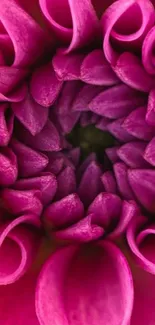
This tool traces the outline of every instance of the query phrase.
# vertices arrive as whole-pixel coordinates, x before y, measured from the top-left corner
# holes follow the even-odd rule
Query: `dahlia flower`
[[[0,0],[0,7],[0,308],[0,324],[5,325],[149,325],[155,324],[155,223],[154,219],[155,207],[155,54],[154,48],[155,30],[155,0],[105,0],[103,4],[98,0],[35,0],[31,3],[24,0]]]

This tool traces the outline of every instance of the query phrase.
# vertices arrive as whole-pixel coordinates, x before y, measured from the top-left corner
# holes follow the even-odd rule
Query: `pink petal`
[[[58,115],[58,121],[61,126],[63,134],[69,134],[72,130],[78,121],[80,116],[80,113],[78,112],[74,112],[66,115]]]
[[[137,199],[149,212],[153,212],[154,214],[155,208],[155,199],[154,201],[155,195],[155,171],[150,169],[137,169],[133,170],[129,170],[128,173],[128,180],[133,192],[137,198]]]
[[[92,100],[89,105],[90,110],[102,116],[104,116],[111,119],[120,118],[125,116],[135,109],[136,107],[140,106],[145,103],[145,99],[141,94],[137,92],[125,85],[120,84],[109,89],[103,91]]]
[[[13,184],[16,180],[18,173],[18,169],[16,156],[10,148],[4,148],[6,149],[1,149],[0,156],[0,185],[3,186],[9,186]]]
[[[107,241],[103,241],[92,245],[71,246],[60,249],[53,255],[49,259],[44,266],[39,277],[36,294],[36,310],[38,318],[41,324],[49,325],[55,323],[56,324],[71,325],[76,324],[91,325],[102,324],[109,325],[109,320],[111,325],[128,324],[131,315],[133,300],[133,290],[132,279],[127,262],[121,252],[114,244]]]
[[[44,48],[47,41],[46,33],[42,30],[38,24],[15,2],[11,0],[2,0],[0,4],[0,19],[5,28],[9,35],[13,43],[15,55],[13,66],[27,66],[33,63],[42,53]]]
[[[57,178],[58,188],[56,195],[56,198],[59,199],[60,199],[70,194],[75,192],[76,190],[76,180],[75,173],[73,169],[73,168],[68,166],[59,174]]]
[[[5,95],[1,93],[0,94],[0,101],[5,102],[18,102],[22,101],[25,97],[27,92],[27,89],[26,84],[21,83],[23,84],[19,86],[18,86],[16,90],[16,87],[14,91],[14,88],[12,91]]]
[[[55,155],[56,154],[53,152],[48,153],[49,162],[47,166],[46,170],[56,175],[58,175],[62,170],[64,166],[64,160],[63,156],[59,156]]]
[[[62,82],[58,79],[53,69],[52,64],[53,63],[49,63],[36,69],[33,74],[31,79],[30,86],[30,91],[32,95],[32,96],[37,103],[42,106],[48,107],[52,105],[56,99],[60,91],[62,86]]]
[[[44,221],[48,226],[57,227],[64,227],[70,224],[72,224],[78,221],[83,218],[84,210],[83,204],[82,203],[77,195],[78,194],[71,194],[58,201],[53,203],[46,208],[44,214]]]
[[[110,125],[111,120],[107,118],[103,117],[101,119],[101,116],[98,122],[97,121],[96,128],[97,128],[103,131],[107,131],[107,127],[109,123]]]
[[[17,87],[20,86],[21,83],[27,75],[28,73],[28,71],[24,69],[14,67],[0,66],[0,92],[1,94],[6,96]]]
[[[47,166],[48,162],[48,158],[44,155],[30,148],[18,141],[14,139],[11,142],[11,147],[13,150],[17,157],[18,163],[19,175],[22,177],[27,177],[36,175],[40,172]]]
[[[75,111],[89,111],[89,104],[95,96],[96,97],[103,89],[103,87],[96,86],[87,84],[84,84],[82,88],[81,88],[79,92],[78,91],[72,105],[72,110]]]
[[[154,166],[155,166],[155,136],[149,143],[146,148],[144,155],[144,159],[149,163]]]
[[[117,75],[123,82],[124,83],[133,88],[147,93],[148,92],[154,87],[155,79],[154,77],[149,75],[144,68],[142,64],[140,59],[134,55],[128,52],[126,52],[121,55],[117,61],[116,65],[114,69]]]
[[[155,66],[154,49],[154,43],[155,31],[155,27],[153,26],[149,31],[147,35],[144,40],[142,50],[142,58],[144,67],[149,74],[154,75],[155,73]]]
[[[64,115],[71,114],[72,110],[72,106],[74,102],[75,99],[83,85],[82,84],[80,81],[68,81],[63,84],[62,90],[57,101],[56,106],[55,104],[56,112],[60,115]]]
[[[28,130],[21,126],[19,126],[19,132],[18,132],[20,139],[22,139],[26,144],[31,146],[35,149],[42,151],[57,151],[61,150],[61,141],[60,136],[54,124],[48,118],[47,122],[43,128],[39,133],[34,136],[32,136],[31,132],[30,134]]]
[[[86,169],[83,174],[78,188],[78,194],[85,206],[88,206],[97,195],[99,193],[101,185],[101,180],[100,178],[102,174],[102,172],[100,168],[97,164],[96,162],[92,161]]]
[[[110,86],[118,83],[118,79],[108,62],[106,60],[103,51],[99,49],[96,49],[89,53],[85,58],[82,63],[81,68],[81,80],[89,84],[104,86]]]
[[[6,146],[10,140],[13,130],[14,117],[8,106],[6,104],[2,104],[1,102],[0,109],[0,127],[0,146]],[[9,112],[9,117],[8,115]]]
[[[106,192],[116,194],[117,192],[117,186],[116,181],[114,175],[111,171],[109,171],[105,172],[101,177],[101,180],[104,186],[104,188]]]
[[[77,54],[73,53],[65,55],[64,54],[63,52],[59,50],[53,58],[52,62],[53,64],[54,71],[55,71],[57,75],[60,80],[76,80],[80,79],[80,70],[82,62],[84,58],[84,55],[82,54]]]
[[[155,129],[149,125],[147,123],[145,118],[146,114],[146,108],[144,107],[139,107],[131,113],[129,115],[125,120],[123,124],[123,129],[124,127],[126,131],[133,136],[139,139],[146,140],[151,140],[152,138],[155,134]]]
[[[150,1],[139,0],[135,4],[134,0],[123,1],[125,0],[120,0],[119,2],[115,2],[107,9],[102,18],[102,22],[104,38],[103,47],[107,60],[111,63],[115,63],[119,54],[114,49],[111,44],[112,39],[116,45],[117,50],[119,47],[123,52],[128,49],[133,50],[140,50],[143,41],[149,29],[153,26],[155,19],[155,15],[153,6]]]
[[[33,225],[33,216],[27,215],[20,217],[11,222],[9,222],[0,226],[0,255],[1,259],[0,274],[0,284],[4,285],[12,283],[18,280],[29,268],[33,262],[36,256],[38,249],[40,245],[40,241],[39,232],[34,228],[30,229],[31,221]],[[25,225],[29,223],[29,226]]]
[[[1,194],[2,198],[3,206],[4,204],[5,209],[14,215],[20,215],[23,213],[31,213],[40,216],[41,212],[42,212],[41,193],[39,190],[18,190],[8,189],[4,189]]]
[[[118,119],[112,122],[107,125],[107,130],[115,137],[122,142],[126,142],[131,141],[135,139],[133,135],[129,134],[129,133],[124,127],[124,121],[125,119],[123,118],[119,118],[121,119]]]
[[[34,136],[42,130],[47,121],[48,117],[48,109],[40,105],[35,102],[30,94],[27,94],[26,99],[25,97],[23,101],[17,103],[13,103],[12,105],[12,109],[16,117],[30,132],[33,136]]]
[[[77,176],[78,180],[80,180],[83,174],[87,168],[90,164],[92,162],[96,162],[97,158],[95,153],[93,152],[94,153],[90,153],[87,157],[82,163],[77,170]]]
[[[124,198],[128,200],[134,200],[134,195],[132,191],[133,188],[131,187],[130,186],[128,179],[128,169],[126,165],[124,163],[120,162],[121,163],[116,163],[114,166],[114,171],[116,179],[117,184],[119,191],[123,197]]]
[[[108,148],[105,150],[106,154],[111,162],[114,163],[120,160],[119,159],[117,152],[119,147],[115,146],[115,147]]]
[[[154,89],[150,91],[148,99],[147,109],[146,118],[146,122],[151,126],[155,126],[155,89]]]
[[[56,193],[57,189],[57,183],[56,178],[53,174],[46,172],[43,173],[37,177],[25,179],[21,179],[16,182],[14,186],[15,189],[20,190],[32,190],[36,189],[40,190],[40,191],[42,195],[42,200],[43,204],[46,204],[50,202],[54,197]]]
[[[130,142],[123,145],[119,148],[118,147],[117,153],[120,159],[131,168],[142,168],[149,167],[149,165],[143,157],[146,146],[146,142],[140,141],[132,141],[134,142]]]
[[[98,27],[98,21],[94,10],[90,0],[86,2],[82,0],[80,3],[76,0],[74,2],[70,0],[64,1],[58,0],[56,4],[54,1],[44,0],[40,0],[39,2],[42,10],[45,16],[49,22],[52,28],[55,32],[57,37],[64,42],[70,43],[68,49],[64,52],[68,53],[77,48],[87,45],[95,39],[93,38],[97,35]]]

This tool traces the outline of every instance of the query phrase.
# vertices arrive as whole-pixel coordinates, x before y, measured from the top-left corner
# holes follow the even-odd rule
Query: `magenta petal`
[[[71,325],[75,324],[76,319],[77,324],[88,325],[109,325],[109,320],[111,325],[128,324],[131,315],[133,302],[133,287],[131,274],[126,260],[119,249],[112,243],[107,241],[103,241],[92,245],[71,246],[60,249],[50,257],[44,266],[39,277],[36,293],[36,310],[38,318],[41,324],[49,325],[55,323],[56,324]]]
[[[113,172],[109,171],[105,172],[101,177],[101,180],[104,186],[104,188],[106,192],[116,194],[117,192],[117,186],[115,178]]]
[[[26,226],[26,224],[31,224],[31,216],[24,216],[19,218],[9,223],[9,222],[0,226],[0,255],[1,259],[0,274],[0,284],[4,285],[12,283],[18,280],[29,268],[33,262],[38,250],[40,243],[40,239],[38,231],[32,228]],[[33,223],[33,215],[32,217],[32,225]]]
[[[102,116],[113,119],[118,118],[124,117],[137,107],[140,106],[145,103],[145,98],[139,93],[125,85],[118,85],[103,91],[97,96],[93,99],[89,105],[90,110]]]
[[[53,203],[46,208],[44,214],[44,221],[46,224],[55,228],[58,227],[63,227],[76,222],[83,218],[84,210],[83,204],[80,200],[77,194],[71,194],[58,201]]]
[[[107,125],[107,130],[115,137],[122,142],[126,142],[131,141],[135,139],[133,135],[129,134],[129,133],[124,127],[124,121],[125,119],[123,118],[119,118],[121,119],[118,119],[112,122]]]
[[[101,185],[101,180],[100,178],[102,174],[102,172],[100,168],[97,164],[96,162],[92,161],[88,166],[85,171],[81,179],[78,189],[78,194],[82,201],[83,203],[84,201],[85,206],[88,206],[96,196],[99,193]],[[89,188],[89,192],[88,190]]]
[[[0,185],[3,186],[9,186],[13,184],[16,180],[18,173],[18,169],[16,156],[10,148],[4,148],[6,149],[1,149],[0,156]]]
[[[155,166],[155,136],[149,143],[146,148],[144,155],[145,160],[152,165]]]
[[[18,163],[19,175],[22,177],[26,177],[33,176],[37,174],[42,171],[47,166],[48,162],[48,158],[44,155],[30,148],[25,145],[14,139],[11,142],[11,147],[16,155],[17,157]]]
[[[60,51],[58,51],[55,56],[54,56],[52,61],[53,67],[57,75],[60,80],[76,80],[80,79],[80,70],[83,59],[84,59],[84,55],[82,54],[78,54],[70,53],[66,55]]]
[[[114,166],[114,171],[117,183],[117,184],[119,191],[124,198],[128,200],[134,200],[134,195],[130,186],[128,179],[128,169],[126,165],[124,163],[120,162],[121,163],[116,163]]]
[[[131,113],[129,115],[125,120],[123,124],[123,128],[130,134],[139,139],[146,140],[151,140],[154,135],[155,135],[155,128],[147,124],[145,117],[146,115],[146,108],[144,107],[139,107]]]
[[[61,125],[62,130],[63,134],[69,134],[72,130],[78,121],[80,116],[80,113],[78,112],[74,112],[66,115],[59,115],[57,116],[59,124]]]
[[[146,70],[149,74],[154,75],[155,73],[155,64],[154,47],[154,42],[155,32],[155,28],[153,25],[152,29],[150,29],[143,43],[142,52],[142,56],[143,64]]]
[[[5,28],[9,35],[13,43],[15,55],[14,62],[14,66],[27,66],[33,63],[40,55],[47,41],[46,34],[34,20],[15,2],[11,0],[1,0],[0,7],[0,19]]]
[[[23,84],[22,82],[22,85],[18,86],[17,89],[13,90],[9,93],[5,95],[1,93],[0,94],[0,101],[5,102],[18,102],[22,101],[25,97],[27,92],[27,87],[25,83]]]
[[[128,173],[128,179],[131,187],[138,201],[150,212],[155,212],[155,199],[154,201],[155,195],[155,171],[150,169],[136,169],[134,170],[129,170]]]
[[[34,99],[39,105],[47,107],[51,106],[56,99],[60,91],[62,86],[62,82],[58,79],[53,69],[52,64],[53,63],[49,63],[37,69],[33,72],[32,78],[30,84],[30,91]]]
[[[22,101],[17,103],[13,103],[12,105],[12,109],[14,113],[17,118],[30,132],[33,136],[40,132],[46,123],[48,118],[48,109],[36,103],[33,99],[30,94],[27,94],[27,97]]]
[[[4,207],[12,214],[15,215],[20,215],[23,213],[30,213],[35,214],[39,216],[41,214],[42,210],[41,196],[41,192],[38,190],[18,190],[8,189],[4,189],[1,194]]]
[[[0,67],[0,93],[7,96],[14,88],[18,87],[27,75],[28,73],[28,71],[20,68],[12,67],[13,66],[9,67],[5,66],[4,67]]]
[[[36,189],[40,190],[40,191],[42,195],[42,200],[43,204],[47,204],[48,203],[52,200],[56,193],[57,189],[57,183],[56,178],[53,174],[46,172],[43,173],[37,177],[25,179],[21,179],[16,182],[14,186],[15,189],[20,190],[32,190]]]
[[[103,236],[104,232],[103,228],[95,224],[94,221],[93,215],[90,214],[81,220],[67,228],[66,229],[57,231],[53,233],[54,238],[58,240],[68,241],[72,243],[82,243],[92,241],[98,239]]]
[[[20,127],[19,137],[27,144],[31,146],[35,149],[37,149],[41,151],[57,151],[61,150],[61,141],[60,136],[53,122],[48,119],[47,122],[43,128],[39,133],[34,136],[30,133],[29,132],[27,129]]]
[[[149,165],[146,161],[143,156],[147,143],[142,141],[132,141],[134,142],[130,142],[123,145],[119,148],[118,147],[117,153],[120,159],[131,168],[144,168],[149,166]]]
[[[72,167],[68,166],[59,174],[57,178],[58,188],[56,195],[56,198],[59,199],[60,199],[70,194],[75,192],[76,190],[76,180],[75,173]]]
[[[72,105],[72,110],[75,111],[89,111],[89,104],[95,96],[96,97],[103,89],[103,87],[96,86],[87,84],[84,84],[82,88],[81,88],[79,92],[78,91]]]
[[[95,126],[97,126],[95,127],[103,131],[107,131],[108,124],[110,124],[111,120],[107,118],[103,117],[101,119],[101,116],[98,122],[97,122]]]
[[[132,54],[127,52],[125,52],[120,56],[114,69],[114,70],[119,78],[125,83],[129,86],[136,89],[144,92],[148,92],[154,87],[155,79],[155,78],[149,75],[145,70],[139,58]]]
[[[70,42],[68,49],[64,52],[68,53],[77,48],[82,47],[88,44],[93,41],[99,26],[95,11],[92,5],[90,0],[86,2],[83,0],[80,3],[76,0],[72,1],[72,0],[65,1],[58,0],[56,4],[55,1],[44,0],[40,0],[40,5],[43,12],[45,16],[48,20],[52,28],[56,33],[56,34],[62,41],[66,42]]]
[[[79,92],[82,86],[82,83],[78,81],[68,81],[63,84],[62,90],[58,99],[55,106],[56,110],[56,114],[57,113],[60,115],[64,115],[71,114],[72,110],[72,107],[74,100]]]
[[[0,146],[6,146],[10,140],[13,130],[14,117],[12,113],[10,113],[10,110],[6,104],[1,104],[0,107],[0,127]],[[7,114],[9,111],[9,116],[7,116]]]
[[[87,168],[90,164],[92,162],[96,162],[97,158],[95,153],[93,152],[89,154],[86,159],[85,159],[77,170],[77,179],[80,180],[81,180],[81,178],[83,174]]]
[[[117,58],[118,54],[114,49],[111,44],[111,38],[116,44],[116,48],[120,47],[125,49],[136,50],[140,50],[143,41],[148,30],[153,26],[155,19],[155,15],[153,6],[150,1],[144,1],[138,0],[135,4],[135,0],[129,0],[125,2],[124,0],[120,0],[118,3],[114,2],[106,11],[102,18],[102,22],[104,37],[103,47],[105,52],[106,57],[110,63],[115,63]]]
[[[119,161],[119,157],[118,156],[117,151],[119,147],[115,146],[115,147],[108,148],[105,150],[106,154],[111,162],[114,163],[118,161]]]
[[[89,53],[85,58],[82,63],[81,68],[81,80],[89,84],[104,86],[110,86],[118,83],[119,80],[109,64],[106,60],[104,54],[102,50],[96,49]]]
[[[151,126],[155,126],[155,89],[154,89],[152,90],[151,90],[149,94],[147,108],[146,119],[147,123]]]
[[[36,284],[37,274],[31,272],[25,275],[15,283],[5,286],[0,286],[0,303],[1,307],[0,312],[0,318],[4,325],[9,325],[18,324],[27,325],[28,322],[31,325],[40,325],[40,324],[36,315],[35,306],[35,290]]]

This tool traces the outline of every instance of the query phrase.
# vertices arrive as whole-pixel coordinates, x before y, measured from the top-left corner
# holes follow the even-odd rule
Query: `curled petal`
[[[132,279],[127,262],[119,249],[114,244],[107,241],[102,241],[92,245],[90,244],[78,246],[71,246],[60,249],[50,257],[44,266],[39,277],[36,293],[36,310],[39,321],[42,324],[50,325],[51,323],[67,325],[74,325],[76,318],[77,323],[85,325],[104,324],[109,325],[109,319],[112,325],[127,324],[131,316],[133,301],[133,288]],[[114,311],[115,307],[117,312]],[[92,307],[90,308],[90,303]]]
[[[140,0],[136,1],[132,0],[125,1],[121,0],[118,2],[114,2],[106,11],[102,18],[102,23],[104,36],[103,47],[105,54],[106,58],[110,63],[115,64],[118,57],[118,53],[114,49],[111,44],[111,40],[116,44],[116,48],[119,48],[123,51],[128,49],[133,50],[140,50],[143,41],[149,29],[153,26],[155,19],[155,14],[153,5],[150,1]]]
[[[0,185],[3,186],[9,186],[13,184],[16,180],[18,173],[18,169],[16,156],[10,148],[3,148],[5,149],[1,149],[0,156]]]
[[[24,100],[17,103],[12,103],[12,109],[14,113],[17,118],[30,132],[33,136],[34,136],[42,130],[47,121],[48,117],[48,109],[42,106],[35,102],[30,94],[27,94],[26,98],[24,98]]]
[[[80,70],[82,62],[84,58],[84,56],[85,55],[81,54],[70,53],[66,55],[65,56],[63,52],[59,50],[53,58],[52,62],[54,70],[56,73],[59,79],[62,80],[66,81],[67,80],[76,80],[80,79]]]
[[[102,172],[100,168],[97,164],[97,163],[92,161],[88,166],[84,172],[79,185],[78,190],[78,194],[82,201],[83,203],[84,201],[85,206],[88,206],[97,195],[99,193],[101,186],[101,180],[100,178],[102,174]],[[89,188],[89,192],[88,190]]]
[[[132,54],[128,52],[126,52],[121,55],[117,61],[116,65],[114,69],[117,75],[124,83],[133,88],[147,93],[148,92],[154,87],[155,79],[154,77],[149,75],[144,68],[139,58]]]
[[[26,83],[22,83],[22,85],[18,86],[17,89],[14,90],[14,88],[12,91],[5,95],[1,93],[0,94],[0,101],[5,102],[18,102],[22,101],[25,97],[27,92],[27,88],[25,84]]]
[[[32,96],[37,103],[42,106],[48,107],[52,105],[56,99],[61,89],[62,85],[62,81],[58,80],[54,70],[53,71],[52,63],[49,63],[45,65],[36,69],[33,74],[31,79],[30,86],[30,91],[32,95]]]
[[[117,183],[117,184],[119,191],[124,198],[128,200],[134,200],[134,195],[130,186],[128,179],[128,169],[126,165],[124,163],[120,162],[121,163],[116,163],[114,166],[114,171]]]
[[[39,190],[20,190],[8,189],[4,189],[1,194],[2,196],[2,201],[5,208],[9,212],[14,215],[20,215],[23,213],[31,213],[40,216],[41,212],[42,212],[41,193]]]
[[[81,68],[81,80],[89,84],[103,86],[111,86],[116,84],[120,81],[119,80],[109,64],[106,60],[103,51],[99,49],[96,49],[89,53],[85,58],[82,63]]]
[[[101,92],[90,102],[89,107],[91,111],[107,118],[113,119],[118,118],[124,117],[125,116],[135,109],[136,107],[140,106],[145,103],[145,98],[139,93],[125,85],[118,85],[106,90],[105,90]]]
[[[5,104],[1,104],[0,107],[0,141],[0,146],[6,146],[10,140],[13,130],[14,117],[12,113],[10,112],[9,107]],[[7,117],[8,113],[10,113],[9,116],[8,115]]]
[[[151,140],[154,135],[155,135],[155,128],[147,124],[145,117],[146,115],[146,107],[140,107],[138,108],[129,114],[129,115],[125,120],[123,123],[123,128],[130,134],[137,138],[145,141],[146,140]]]
[[[13,66],[28,66],[34,62],[34,59],[38,58],[41,54],[47,42],[46,34],[36,22],[13,0],[2,0],[0,4],[0,19],[11,39],[14,47],[14,59]]]
[[[154,224],[148,224],[147,226],[147,220],[144,216],[140,216],[137,218],[132,220],[128,228],[127,233],[127,238],[130,248],[139,264],[143,268],[148,272],[155,274],[155,251],[154,247],[155,239],[155,228]]]
[[[11,147],[16,155],[18,163],[19,175],[22,177],[28,177],[33,176],[44,170],[43,169],[48,165],[48,158],[44,155],[36,151],[29,147],[14,139],[12,139],[11,143]]]
[[[83,218],[84,213],[84,209],[83,204],[77,195],[78,194],[71,194],[58,201],[53,203],[46,208],[44,214],[44,221],[47,225],[55,228],[60,227],[64,227],[68,225],[72,224],[78,221]]]
[[[128,180],[131,187],[137,199],[142,205],[144,207],[150,212],[154,213],[155,211],[155,199],[154,201],[155,195],[155,171],[150,169],[137,169],[133,170],[129,170],[128,173]]]
[[[144,154],[147,143],[142,141],[132,141],[134,142],[130,142],[123,145],[119,148],[118,147],[117,153],[120,159],[131,168],[144,168],[149,166],[149,165],[146,161],[143,156]]]
[[[42,195],[42,200],[43,204],[46,204],[50,202],[54,197],[56,193],[57,189],[57,183],[56,178],[53,174],[46,172],[43,173],[37,177],[32,178],[22,179],[18,180],[14,185],[14,188],[18,190],[31,190],[36,189],[40,190],[40,191]]]
[[[33,262],[38,250],[40,242],[40,238],[38,230],[34,228],[30,228],[30,225],[37,225],[36,217],[33,215],[25,215],[12,221],[7,223],[0,226],[0,255],[1,259],[0,276],[0,284],[4,285],[12,283],[16,281],[26,272]]]
[[[56,195],[56,198],[59,199],[60,199],[70,194],[75,192],[76,190],[76,180],[75,173],[72,167],[68,166],[59,174],[57,178],[58,188]]]
[[[39,2],[42,10],[45,16],[56,33],[56,34],[62,41],[66,43],[70,43],[65,53],[69,53],[71,51],[89,44],[94,38],[97,34],[98,28],[98,21],[94,10],[90,0],[85,1],[83,0],[80,3],[76,0],[73,2],[72,0],[64,1],[63,2],[59,0],[56,4],[55,1],[44,0],[40,0]]]
[[[78,242],[82,243],[91,241],[96,240],[103,236],[104,232],[104,229],[101,227],[95,224],[94,220],[93,215],[90,214],[81,220],[67,228],[63,230],[59,230],[53,233],[54,238],[57,240],[63,240],[68,241],[72,243],[76,243]]]
[[[155,64],[154,47],[155,29],[154,25],[149,31],[147,35],[144,40],[142,50],[142,56],[143,64],[146,70],[149,74],[154,75],[155,73]]]

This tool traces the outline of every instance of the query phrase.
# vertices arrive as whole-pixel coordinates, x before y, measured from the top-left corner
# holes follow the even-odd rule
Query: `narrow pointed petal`
[[[57,183],[56,178],[53,174],[46,172],[45,172],[43,173],[37,177],[24,179],[21,179],[16,182],[14,186],[14,189],[21,190],[32,190],[36,189],[40,190],[40,191],[42,195],[41,199],[44,205],[50,202],[54,197],[56,193],[57,189]]]
[[[129,182],[128,179],[128,170],[127,166],[124,163],[120,162],[121,163],[116,163],[114,166],[114,173],[116,178],[117,184],[119,191],[123,197],[124,198],[128,200],[134,200],[134,195],[132,191],[133,188],[131,187]]]
[[[67,80],[76,80],[80,79],[80,70],[82,62],[84,58],[84,55],[82,54],[78,54],[70,53],[66,55],[59,50],[53,58],[52,62],[54,70],[60,80],[66,81]]]
[[[23,190],[4,189],[1,194],[2,196],[2,201],[5,208],[9,212],[14,215],[20,215],[23,213],[31,213],[40,216],[40,215],[42,211],[41,194],[39,190],[27,190],[23,191]]]
[[[51,325],[54,321],[56,324],[71,325],[75,324],[76,319],[77,324],[90,325],[102,324],[109,325],[109,320],[112,325],[127,324],[131,316],[133,301],[133,287],[131,274],[126,260],[119,249],[112,243],[104,241],[93,245],[70,246],[60,249],[50,257],[44,266],[40,274],[36,291],[36,310],[38,318],[41,324]],[[90,308],[90,303],[92,307]]]
[[[96,49],[89,53],[85,58],[82,63],[81,68],[81,77],[82,81],[89,84],[101,86],[111,86],[116,84],[120,81],[119,80],[109,64],[106,60],[103,51],[99,49]]]
[[[34,136],[42,130],[47,121],[48,117],[48,109],[36,103],[33,99],[31,95],[27,93],[27,94],[26,98],[22,101],[17,103],[12,103],[12,109],[17,119],[28,129],[30,133]]]
[[[144,158],[144,154],[147,143],[142,141],[132,141],[134,142],[130,142],[123,145],[119,148],[118,147],[117,153],[120,159],[131,168],[146,168],[150,166]]]
[[[76,223],[78,221],[83,218],[84,212],[84,208],[82,203],[77,194],[71,194],[58,201],[53,203],[46,208],[44,214],[44,218],[43,216],[44,221],[47,226],[55,228],[58,227],[64,227],[70,224]]]
[[[151,140],[152,138],[155,134],[155,129],[149,125],[147,123],[145,118],[146,114],[146,108],[144,107],[139,107],[131,113],[130,114],[125,120],[123,124],[123,126],[128,133],[134,136],[139,139],[146,140]]]
[[[120,56],[114,69],[114,70],[119,78],[126,84],[131,87],[140,91],[146,92],[146,93],[150,91],[154,86],[155,80],[155,78],[147,73],[142,64],[140,59],[136,56],[128,52],[126,52],[121,55]]]
[[[137,198],[138,201],[150,212],[154,213],[155,211],[155,199],[154,201],[155,195],[155,171],[150,169],[136,169],[134,170],[129,170],[128,173],[128,180],[133,192]]]
[[[97,195],[99,193],[101,185],[101,180],[100,178],[102,174],[102,172],[100,168],[97,164],[96,162],[91,162],[87,168],[86,169],[81,179],[78,189],[78,194],[80,198],[85,205],[86,206],[88,206]]]
[[[73,169],[73,168],[68,166],[58,175],[57,180],[58,187],[56,195],[57,200],[58,199],[60,199],[70,194],[75,192],[76,190],[76,180],[75,173]]]
[[[154,166],[155,166],[155,136],[149,143],[146,148],[144,155],[144,159],[150,164]]]
[[[99,25],[95,11],[92,5],[90,0],[86,2],[82,0],[80,3],[76,0],[73,2],[72,0],[64,1],[63,2],[59,0],[56,4],[55,1],[44,0],[40,0],[40,5],[43,12],[50,24],[52,29],[55,31],[57,37],[62,41],[69,44],[69,46],[65,52],[68,53],[76,49],[87,45],[94,40],[94,38],[97,34],[98,29]]]
[[[48,107],[52,105],[56,99],[61,89],[62,85],[62,81],[58,80],[57,76],[56,75],[52,66],[52,65],[51,61],[50,63],[36,69],[33,74],[31,79],[30,86],[30,91],[35,101],[40,105],[46,107]]]
[[[36,175],[40,172],[44,170],[44,169],[48,164],[48,158],[44,155],[36,151],[29,147],[14,139],[12,139],[11,143],[11,147],[16,155],[18,163],[18,165],[19,175],[22,177],[28,177]]]
[[[8,186],[12,185],[16,181],[18,173],[18,168],[16,156],[13,151],[9,148],[4,148],[6,149],[1,149],[0,156],[0,185],[5,187]]]
[[[77,170],[77,179],[80,181],[83,174],[87,168],[90,164],[92,162],[96,162],[97,159],[96,154],[97,153],[92,152],[94,153],[90,153],[87,157],[82,163]]]

